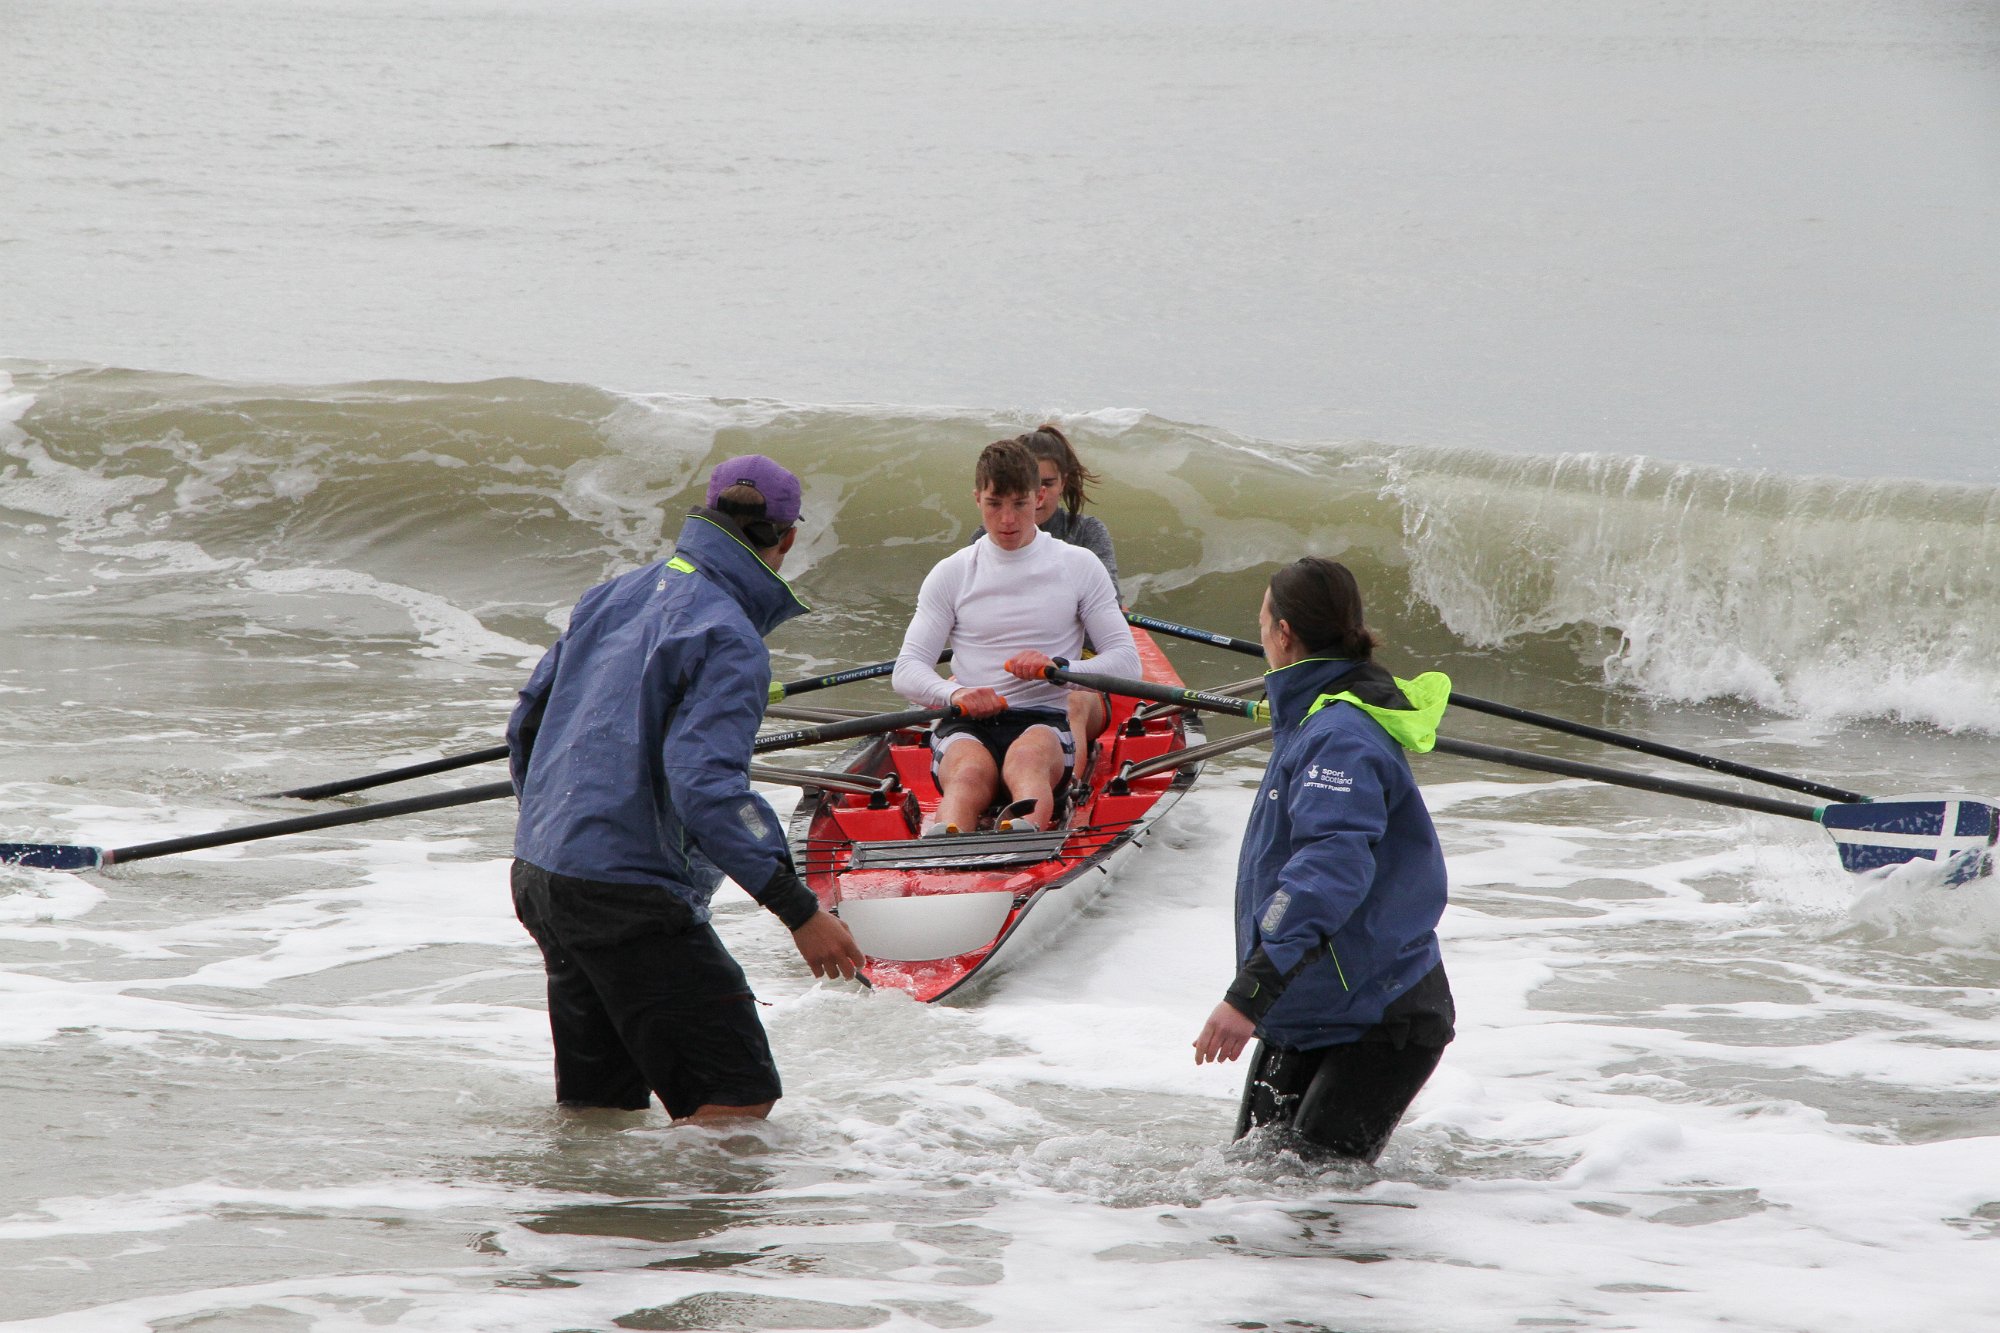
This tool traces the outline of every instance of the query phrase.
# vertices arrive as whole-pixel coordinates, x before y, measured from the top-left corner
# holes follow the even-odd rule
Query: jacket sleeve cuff
[[[788,929],[795,931],[807,923],[821,908],[817,898],[789,864],[781,863],[761,890],[753,895],[761,905],[778,917]]]
[[[1290,979],[1279,971],[1260,946],[1253,951],[1224,995],[1224,1002],[1259,1024],[1281,996]]]

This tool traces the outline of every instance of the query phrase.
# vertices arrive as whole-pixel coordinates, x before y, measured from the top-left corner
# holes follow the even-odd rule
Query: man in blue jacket
[[[777,572],[795,539],[801,492],[797,477],[767,458],[749,455],[720,464],[710,477],[706,507],[691,511],[672,556],[589,590],[522,690],[507,729],[511,769],[520,804],[512,881],[516,911],[543,953],[560,1104],[642,1110],[655,1093],[677,1122],[766,1116],[782,1089],[747,979],[710,925],[710,898],[725,873],[785,923],[814,976],[852,976],[863,959],[844,923],[824,912],[796,873],[778,817],[749,784],[747,771],[772,676],[763,636],[807,609]]]
[[[1446,903],[1446,872],[1439,840],[1404,753],[1431,750],[1451,685],[1439,672],[1400,682],[1370,661],[1376,640],[1363,624],[1359,591],[1349,570],[1333,561],[1307,557],[1274,575],[1259,614],[1273,727],[1272,752],[1242,840],[1236,895],[1237,976],[1195,1042],[1197,1063],[1235,1059],[1253,1034],[1263,1039],[1247,1080],[1237,1136],[1262,1125],[1282,1125],[1312,1150],[1373,1162],[1452,1038],[1455,1013],[1435,930]]]

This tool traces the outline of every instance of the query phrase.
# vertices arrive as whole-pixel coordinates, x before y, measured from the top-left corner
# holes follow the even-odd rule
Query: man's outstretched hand
[[[846,924],[822,908],[793,932],[795,945],[814,976],[852,978],[865,960]]]

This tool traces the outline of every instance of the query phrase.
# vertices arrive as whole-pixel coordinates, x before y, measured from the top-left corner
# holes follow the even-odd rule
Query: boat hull
[[[919,839],[917,833],[937,802],[926,734],[904,732],[865,741],[843,758],[841,770],[868,777],[896,777],[897,790],[877,798],[826,792],[810,796],[792,817],[791,836],[805,878],[824,906],[845,919],[867,959],[862,975],[873,986],[902,990],[923,1003],[954,996],[1041,950],[1101,894],[1199,774],[1199,764],[1171,766],[1127,782],[1119,779],[1133,764],[1163,760],[1203,739],[1198,714],[1151,710],[1131,699],[1113,698],[1109,725],[1094,747],[1062,826],[1044,833],[984,833],[962,837]],[[1135,631],[1147,680],[1180,685],[1181,681],[1150,637]]]

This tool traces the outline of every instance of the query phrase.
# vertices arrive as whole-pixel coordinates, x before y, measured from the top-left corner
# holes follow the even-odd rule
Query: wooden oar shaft
[[[1579,778],[1818,823],[1818,807],[1628,772],[1611,768],[1439,736],[1434,747],[1438,753],[1474,759],[1563,776]]]
[[[500,782],[464,789],[303,816],[105,851],[102,857],[103,865],[117,864],[319,829],[363,822],[513,796],[512,783]]]

